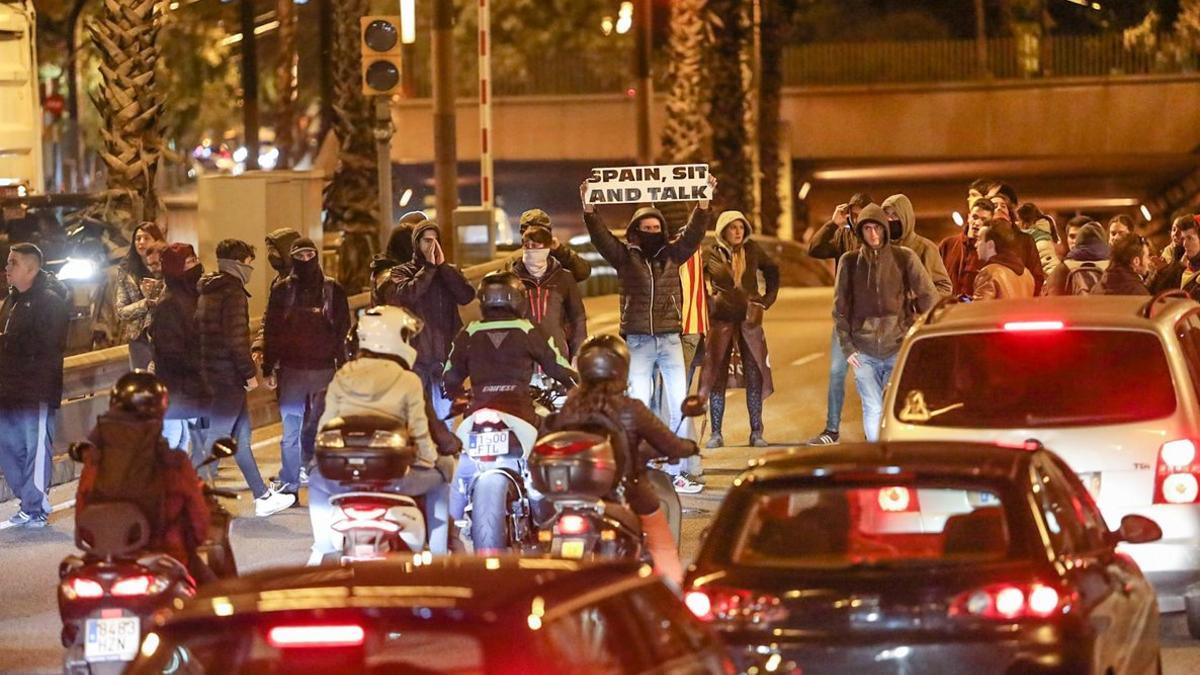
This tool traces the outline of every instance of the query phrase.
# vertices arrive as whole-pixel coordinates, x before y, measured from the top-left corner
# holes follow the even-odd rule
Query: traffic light
[[[376,15],[362,17],[360,21],[362,76],[363,92],[368,95],[389,95],[402,90],[401,21],[400,16]]]

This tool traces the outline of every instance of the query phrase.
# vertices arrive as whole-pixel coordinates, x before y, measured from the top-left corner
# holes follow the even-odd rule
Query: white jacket
[[[349,362],[337,371],[327,390],[324,411],[319,423],[322,427],[334,418],[355,415],[381,415],[394,418],[400,423],[406,425],[418,451],[415,466],[432,469],[438,455],[429,431],[429,422],[425,410],[424,390],[420,377],[389,359],[361,358]]]

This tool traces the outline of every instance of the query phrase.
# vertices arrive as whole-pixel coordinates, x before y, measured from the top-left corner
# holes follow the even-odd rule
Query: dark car
[[[588,563],[551,559],[417,556],[408,562],[369,562],[333,567],[274,570],[204,587],[198,596],[148,634],[129,673],[374,673],[481,673],[508,675],[539,673],[653,673],[688,674],[733,672],[733,665],[714,633],[691,614],[647,566],[632,562]]]
[[[758,459],[737,479],[719,511],[685,582],[687,607],[717,628],[742,671],[824,673],[1154,673],[1159,663],[1158,613],[1153,589],[1118,543],[1151,541],[1162,535],[1156,523],[1140,515],[1125,516],[1119,532],[1110,532],[1087,490],[1059,457],[1035,443],[1014,447],[978,444],[913,442],[789,450]]]

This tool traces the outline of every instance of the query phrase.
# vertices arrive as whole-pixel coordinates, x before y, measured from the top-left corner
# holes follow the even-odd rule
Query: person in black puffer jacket
[[[158,378],[170,391],[170,403],[163,422],[163,434],[170,447],[191,452],[193,464],[198,464],[206,458],[207,452],[198,428],[200,418],[207,417],[212,395],[203,376],[199,337],[196,322],[196,311],[199,293],[197,284],[204,271],[191,245],[173,242],[162,252],[162,264],[165,289],[153,311],[149,333]]]
[[[247,402],[247,392],[258,386],[257,371],[251,355],[247,283],[253,271],[254,248],[243,240],[227,239],[219,242],[216,248],[218,271],[206,274],[200,278],[196,322],[199,333],[202,371],[213,396],[206,446],[221,437],[231,436],[238,441],[237,463],[257,503],[270,497],[252,453],[250,417]]]
[[[403,215],[389,236],[385,252],[374,255],[371,265],[371,307],[387,303],[380,293],[385,284],[389,280],[391,269],[413,259],[413,229],[429,219],[423,211],[412,211]]]
[[[638,209],[628,225],[625,242],[618,241],[586,198],[587,182],[580,189],[585,222],[595,249],[616,269],[620,286],[620,332],[627,342],[631,355],[629,386],[633,397],[649,405],[653,389],[655,367],[662,375],[668,426],[675,431],[681,429],[681,407],[687,392],[681,335],[683,298],[679,268],[696,252],[712,219],[708,200],[701,200],[681,233],[668,241],[664,230],[665,218],[657,209],[646,207]],[[716,179],[709,174],[710,196],[715,189]]]

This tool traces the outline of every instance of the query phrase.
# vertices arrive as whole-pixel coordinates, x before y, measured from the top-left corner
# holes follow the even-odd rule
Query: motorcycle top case
[[[536,490],[549,497],[562,497],[600,499],[610,494],[615,488],[618,474],[618,466],[615,452],[609,438],[603,435],[581,431],[561,431],[545,436],[539,440],[529,458],[529,467],[532,481]]]
[[[327,479],[338,482],[364,481],[369,482],[396,480],[405,477],[416,458],[416,448],[408,442],[406,429],[397,428],[395,420],[373,416],[350,416],[332,420],[321,429],[315,448],[315,455],[320,474]]]

